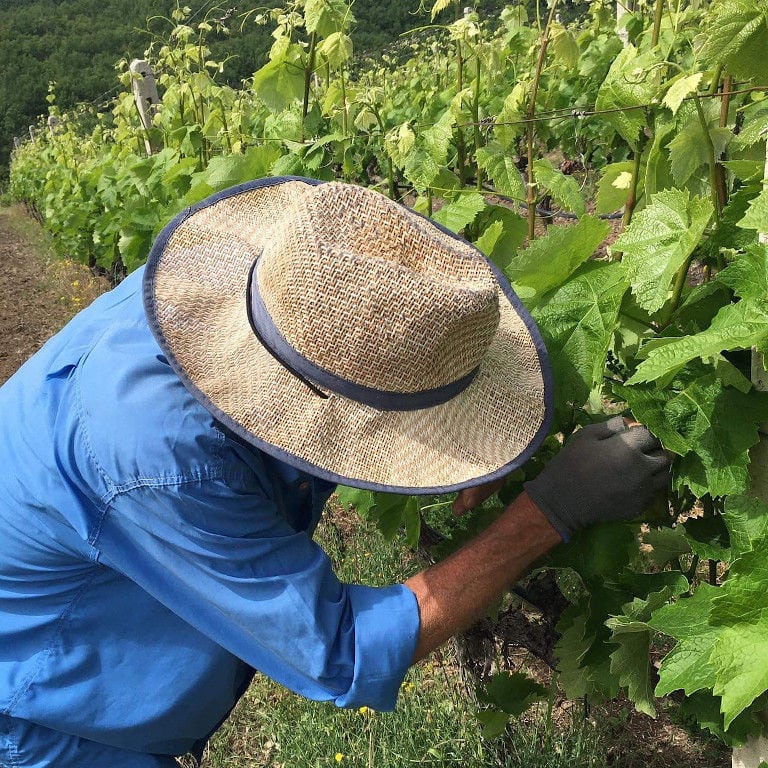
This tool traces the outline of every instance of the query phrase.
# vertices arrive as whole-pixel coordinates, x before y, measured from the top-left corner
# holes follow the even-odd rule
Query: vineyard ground
[[[203,762],[204,767],[262,765],[273,767],[297,765],[399,765],[400,741],[388,745],[386,720],[367,720],[358,715],[306,702],[263,679],[258,679],[211,745]],[[20,206],[0,210],[0,384],[12,375],[15,370],[78,311],[110,287],[106,279],[94,277],[84,265],[54,257],[44,234]],[[628,703],[613,703],[609,708],[593,707],[589,716],[596,731],[592,749],[597,762],[589,765],[629,768],[722,768],[730,765],[729,751],[707,739],[691,738],[662,713],[656,721],[634,712]],[[465,696],[449,655],[438,655],[415,679],[416,692],[427,698],[409,701],[410,695],[399,709],[413,710],[410,721],[399,724],[398,730],[411,729],[416,740],[423,739],[417,751],[431,747],[423,719],[442,714],[446,720],[435,724],[444,730],[461,718],[461,732],[453,734],[458,744],[475,728],[470,709],[458,705]],[[323,526],[345,542],[337,542],[346,556],[330,551],[336,564],[344,571],[343,559],[356,562],[354,570],[341,576],[371,582],[365,566],[372,566],[377,554],[369,557],[379,535],[368,526],[340,514]],[[543,716],[528,715],[519,726],[521,739],[540,736]],[[483,757],[464,755],[461,761],[468,765],[517,765],[497,754],[492,761],[483,747]],[[565,721],[573,703],[555,700],[555,723]],[[455,755],[443,755],[443,761],[425,753],[425,764],[457,764]],[[457,709],[439,713],[436,701],[455,701]],[[384,581],[402,576],[377,563]],[[535,763],[550,766],[577,765],[566,758],[564,762]],[[548,674],[540,668],[536,677],[548,685]],[[535,673],[535,665],[521,657],[521,665]],[[337,761],[333,752],[342,747],[345,760]],[[405,549],[392,567],[402,569]],[[298,750],[303,749],[304,763],[293,761]],[[328,741],[317,743],[320,730],[328,733]],[[397,559],[397,553],[389,546],[382,549]],[[293,724],[281,732],[280,720]],[[264,702],[268,703],[272,718],[264,712]],[[359,736],[362,743],[355,748],[351,742]],[[556,753],[560,748],[556,738],[551,746]],[[307,730],[296,727],[298,722],[306,722]],[[373,743],[374,738],[383,740],[378,749]],[[329,550],[334,548],[333,542],[323,541]]]

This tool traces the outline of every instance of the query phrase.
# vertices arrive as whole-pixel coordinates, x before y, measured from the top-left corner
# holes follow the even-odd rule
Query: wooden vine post
[[[751,492],[764,502],[768,504],[768,423],[762,423],[760,427],[760,442],[750,451]],[[732,759],[732,768],[758,768],[764,762],[768,762],[768,738],[760,736],[750,738],[744,746],[734,749]],[[756,350],[752,351],[752,380],[756,388],[761,391],[768,391],[768,373],[764,356]],[[768,139],[766,145],[766,160],[764,174],[764,188],[768,189]],[[768,246],[768,232],[760,232],[759,242]]]
[[[133,59],[129,67],[132,83],[132,90],[137,108],[144,131],[144,143],[148,156],[162,149],[161,143],[155,138],[152,130],[153,124],[153,117],[157,110],[159,102],[159,97],[153,72],[145,60]]]

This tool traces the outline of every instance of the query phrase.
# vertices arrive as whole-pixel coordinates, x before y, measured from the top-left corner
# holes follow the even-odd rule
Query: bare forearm
[[[420,631],[413,662],[420,660],[453,635],[466,629],[485,614],[491,605],[508,590],[531,563],[561,541],[559,535],[527,495],[523,492],[492,525],[444,561],[410,578],[404,583],[415,593],[420,613]]]

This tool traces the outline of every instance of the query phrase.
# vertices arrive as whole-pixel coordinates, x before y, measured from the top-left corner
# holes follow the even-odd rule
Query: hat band
[[[454,398],[467,388],[478,373],[479,366],[457,380],[437,388],[408,393],[381,390],[356,383],[339,376],[317,365],[305,357],[288,342],[274,323],[259,291],[256,270],[261,253],[252,264],[249,274],[246,300],[249,322],[254,333],[262,344],[279,363],[322,398],[328,396],[312,384],[313,382],[336,394],[382,411],[405,411],[422,409],[440,405]]]

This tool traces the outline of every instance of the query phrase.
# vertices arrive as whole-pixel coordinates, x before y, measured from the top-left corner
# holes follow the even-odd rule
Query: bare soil
[[[0,209],[0,339],[4,340],[0,348],[0,384],[9,378],[25,360],[35,352],[78,311],[89,304],[95,297],[109,288],[108,280],[95,277],[84,265],[54,257],[37,225],[27,217],[21,207]]]

